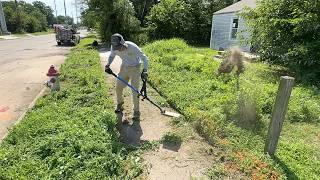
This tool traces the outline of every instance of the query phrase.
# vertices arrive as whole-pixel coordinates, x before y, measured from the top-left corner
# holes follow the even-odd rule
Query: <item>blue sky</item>
[[[74,4],[75,0],[65,0],[66,2],[67,15],[71,17],[74,16],[74,20],[75,19],[76,13]],[[57,8],[57,14],[60,15],[64,15],[64,6],[63,4],[64,0],[56,0]],[[54,0],[39,0],[37,1],[41,1],[48,5],[55,11]],[[37,0],[22,0],[30,3]],[[55,13],[54,11],[54,15],[56,15]],[[78,11],[78,15],[79,17],[79,13]]]

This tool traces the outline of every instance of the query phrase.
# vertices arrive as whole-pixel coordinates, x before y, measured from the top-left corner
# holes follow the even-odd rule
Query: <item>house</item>
[[[244,38],[250,35],[245,31],[246,29],[244,21],[241,17],[238,16],[238,13],[246,7],[252,8],[256,8],[256,0],[242,0],[229,6],[214,13],[212,21],[212,28],[211,33],[210,48],[217,49],[228,49],[233,46],[238,46],[244,51],[250,52],[250,45],[242,45],[240,42],[240,33]]]

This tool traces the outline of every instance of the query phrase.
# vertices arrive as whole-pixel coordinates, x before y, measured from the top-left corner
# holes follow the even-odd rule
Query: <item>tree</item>
[[[140,27],[140,22],[135,16],[135,12],[132,3],[128,0],[92,0],[87,2],[88,8],[84,14],[87,15],[83,17],[85,23],[92,22],[90,21],[96,22],[99,32],[101,36],[102,40],[109,40],[110,36],[114,33],[120,33],[127,39],[133,38],[135,34],[139,31]]]
[[[146,21],[145,17],[147,16],[153,6],[154,5],[161,1],[159,0],[130,0],[133,4],[136,14],[135,14],[136,16],[140,21],[143,27],[145,25]]]
[[[40,1],[35,1],[31,4],[33,4],[33,7],[37,8],[42,14],[46,16],[46,20],[49,26],[50,25],[54,24],[54,16],[53,11],[51,7],[46,5],[46,4]]]
[[[27,3],[23,1],[13,1],[15,2],[9,1],[5,1],[4,3],[3,1],[4,12],[6,17],[8,30],[15,33],[28,32],[32,33],[30,32],[42,31],[46,30],[47,25],[47,21],[46,17],[41,11],[31,4]]]
[[[46,18],[40,11],[36,10],[37,11],[32,11],[30,15],[29,13],[29,16],[26,16],[26,21],[25,30],[28,32],[34,32],[45,31],[47,26],[47,23]]]
[[[311,1],[299,0],[292,1],[288,0],[265,0],[260,2],[256,8],[252,10],[249,10],[242,14],[250,28],[251,37],[248,43],[257,48],[257,50],[263,60],[271,63],[283,65],[296,72],[297,78],[299,79],[303,78],[309,81],[315,81],[319,82],[320,72],[320,53],[319,49],[320,45],[320,28],[319,24],[320,20],[320,1],[310,0]]]
[[[155,39],[170,38],[175,37],[186,38],[185,34],[188,30],[191,25],[190,16],[191,18],[190,10],[190,6],[183,1],[177,0],[162,0],[161,2],[153,7],[148,17],[147,16],[148,24],[150,31],[150,36]]]
[[[57,17],[57,24],[62,24],[73,25],[74,23],[73,18],[69,16],[64,16],[60,15],[58,16]]]
[[[195,44],[208,45],[210,41],[211,29],[211,22],[213,13],[233,3],[233,0],[210,0],[206,1],[192,0],[161,0],[159,4],[153,6],[148,17],[147,18],[148,22],[147,22],[150,32],[150,36],[156,39],[176,37],[182,38],[186,40],[190,43]]]

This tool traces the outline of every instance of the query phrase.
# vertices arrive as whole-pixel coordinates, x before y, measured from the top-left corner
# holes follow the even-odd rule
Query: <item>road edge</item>
[[[8,127],[8,131],[5,134],[0,140],[0,145],[4,139],[9,135],[10,131],[10,129],[14,128],[16,125],[20,123],[29,111],[30,110],[33,108],[39,98],[42,97],[45,92],[47,88],[45,87],[44,86],[41,90],[33,100],[28,106],[25,110],[14,123],[9,129]]]

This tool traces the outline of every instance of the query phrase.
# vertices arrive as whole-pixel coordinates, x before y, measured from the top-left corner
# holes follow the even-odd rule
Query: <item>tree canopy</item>
[[[320,73],[320,53],[319,49],[320,45],[320,1],[314,0],[304,1],[306,0],[297,0],[293,1],[289,0],[263,0],[258,4],[257,8],[246,11],[243,15],[250,29],[251,38],[250,38],[249,43],[256,47],[263,60],[273,63],[283,65],[294,71],[299,79],[303,78],[309,81],[319,81]]]
[[[133,4],[128,0],[92,0],[87,2],[88,8],[82,15],[82,20],[85,24],[89,26],[96,25],[103,40],[109,40],[110,36],[114,33],[120,32],[125,38],[129,39],[133,37],[139,30],[140,26],[140,22],[135,15]]]
[[[145,41],[149,38],[154,39],[176,37],[186,39],[189,43],[200,44],[209,44],[210,38],[212,13],[233,3],[233,0],[208,0],[206,1],[192,0],[118,0],[91,0],[86,2],[89,8],[84,12],[82,14],[82,21],[86,26],[91,27],[96,26],[99,30],[102,39],[107,40],[112,33],[118,32],[124,35],[128,39],[133,39]]]
[[[39,1],[36,1],[31,4],[23,1],[5,1],[3,2],[2,2],[7,23],[8,30],[11,32],[29,32],[29,33],[41,31],[45,31],[48,25],[52,25],[54,22],[54,18],[53,11],[50,7]]]

